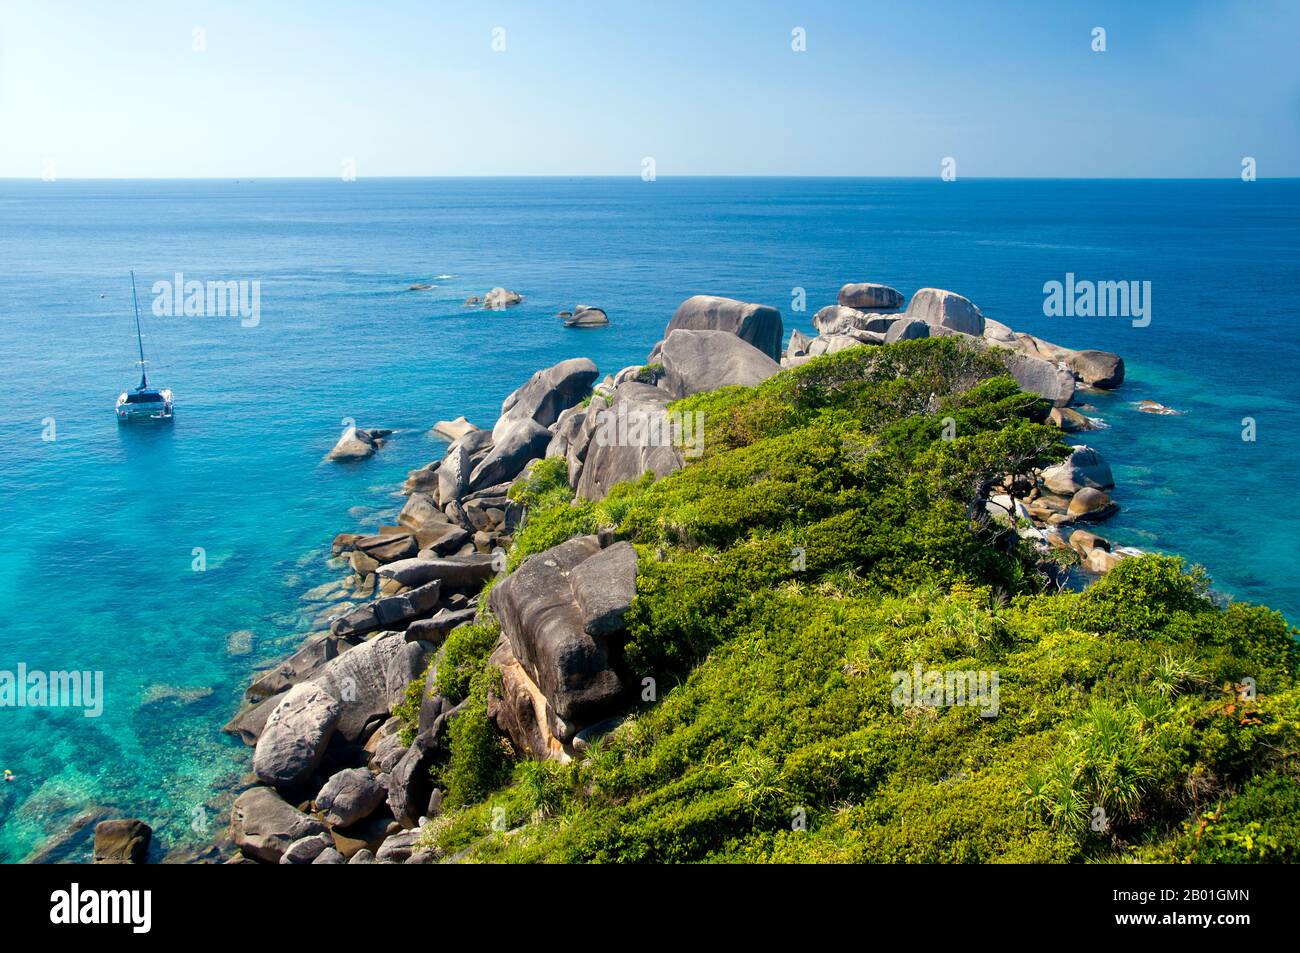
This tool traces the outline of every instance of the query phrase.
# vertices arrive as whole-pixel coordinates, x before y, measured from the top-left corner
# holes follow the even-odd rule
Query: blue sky
[[[1244,155],[1256,157],[1260,177],[1300,176],[1300,3],[1288,0],[1093,3],[855,2],[395,2],[31,2],[4,0],[0,13],[0,177],[37,178],[51,161],[60,178],[338,176],[345,157],[355,160],[357,175],[638,175],[644,156],[654,157],[659,175],[937,175],[943,157],[955,157],[959,176],[1236,177]],[[1092,51],[1092,29],[1106,28],[1106,52]],[[795,27],[806,30],[806,52],[790,48]],[[493,51],[493,28],[504,29],[505,50]],[[194,51],[194,29],[205,30],[206,51]]]

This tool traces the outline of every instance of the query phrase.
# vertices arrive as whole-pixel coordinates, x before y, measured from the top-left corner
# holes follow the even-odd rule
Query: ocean
[[[325,565],[331,537],[394,517],[404,474],[442,454],[428,427],[461,414],[490,427],[504,397],[537,369],[568,357],[590,356],[605,374],[642,362],[678,303],[693,293],[712,293],[775,305],[790,328],[811,332],[811,316],[847,281],[883,281],[906,293],[935,286],[968,295],[989,317],[1065,346],[1117,351],[1128,363],[1124,387],[1088,401],[1107,429],[1079,436],[1113,463],[1121,512],[1100,531],[1118,543],[1179,554],[1206,567],[1223,595],[1268,604],[1300,623],[1300,587],[1293,569],[1300,519],[1291,507],[1300,417],[1300,182],[707,178],[542,178],[523,179],[0,181],[0,370],[12,407],[0,472],[6,527],[0,585],[5,621],[0,670],[103,672],[102,715],[73,708],[1,708],[0,859],[17,862],[97,812],[145,818],[166,846],[202,843],[219,826],[251,753],[222,732],[254,670],[293,651],[318,610],[302,593],[339,576]],[[1074,280],[1151,282],[1151,323],[1141,328],[1125,317],[1045,317],[1043,284]],[[257,319],[154,314],[154,285],[180,273],[188,280],[259,282]],[[137,276],[151,382],[174,389],[177,411],[171,425],[118,425],[112,403],[138,376],[128,270]],[[398,431],[374,459],[347,466],[322,461],[348,420]],[[556,315],[583,302],[608,310],[608,328],[566,330]],[[521,307],[489,313],[462,304],[498,285],[525,295]],[[1179,417],[1138,413],[1142,398],[1180,410]],[[53,856],[86,857],[85,836],[67,841]]]

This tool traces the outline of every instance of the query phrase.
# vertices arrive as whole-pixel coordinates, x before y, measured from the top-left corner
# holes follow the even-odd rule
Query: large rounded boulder
[[[531,557],[490,591],[491,608],[500,620],[514,658],[546,700],[547,731],[561,742],[568,742],[577,731],[620,709],[627,699],[627,688],[613,664],[624,627],[624,616],[636,592],[637,559],[634,547],[623,541],[603,549],[597,536],[577,537]]]
[[[974,336],[982,336],[985,329],[985,319],[981,312],[969,299],[950,291],[932,288],[918,290],[913,296],[905,313],[908,317],[920,319],[931,325]]]
[[[283,789],[290,789],[305,782],[317,769],[340,716],[340,702],[314,682],[303,682],[291,687],[270,715],[256,745],[253,758],[253,772],[260,783]]]
[[[850,308],[868,312],[896,311],[902,308],[904,300],[902,293],[887,285],[876,283],[847,283],[840,289],[837,300],[840,305]]]
[[[1123,383],[1125,375],[1125,367],[1123,359],[1115,354],[1097,350],[1082,350],[1070,354],[1066,359],[1066,364],[1086,385],[1100,389],[1115,389]]]
[[[1051,492],[1068,496],[1077,493],[1084,488],[1107,489],[1114,487],[1115,483],[1111,469],[1105,458],[1093,448],[1081,445],[1074,448],[1069,456],[1060,464],[1044,469],[1041,474],[1043,483]]]
[[[501,415],[493,429],[493,440],[499,444],[506,426],[513,422],[526,419],[531,420],[544,427],[548,427],[557,421],[561,412],[579,402],[589,392],[599,373],[596,365],[587,358],[575,358],[562,361],[551,367],[535,372],[529,381],[510,394],[502,404]]]
[[[328,832],[323,822],[300,811],[287,803],[269,787],[254,787],[239,795],[232,808],[230,831],[232,841],[247,856],[269,863],[278,864],[289,846],[302,838]]]
[[[722,331],[678,329],[670,332],[664,341],[661,358],[664,369],[664,389],[675,399],[729,385],[753,386],[781,371],[778,360],[748,343],[741,337]]]
[[[746,342],[776,362],[780,359],[784,332],[780,312],[773,307],[709,295],[696,295],[686,300],[676,309],[665,330],[665,339],[678,329],[696,331],[718,331],[730,333]]]

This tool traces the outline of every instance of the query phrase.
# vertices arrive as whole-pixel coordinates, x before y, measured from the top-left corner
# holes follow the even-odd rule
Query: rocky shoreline
[[[971,301],[953,292],[923,288],[910,298],[881,283],[851,283],[813,317],[816,338],[794,331],[787,340],[779,311],[768,306],[699,294],[680,305],[645,362],[601,379],[593,362],[578,357],[539,371],[506,398],[492,429],[480,429],[463,417],[434,425],[433,434],[449,441],[444,456],[410,473],[401,491],[407,498],[394,524],[334,537],[331,563],[346,574],[303,597],[323,607],[299,651],[249,684],[244,706],[224,728],[253,747],[251,785],[234,801],[229,830],[230,863],[421,863],[436,859],[419,845],[420,826],[439,815],[443,796],[429,772],[446,755],[448,729],[464,707],[437,693],[437,677],[450,633],[490,614],[502,628],[489,662],[501,675],[487,702],[489,718],[517,752],[535,759],[566,760],[617,723],[633,692],[614,662],[637,579],[637,551],[603,532],[562,542],[507,572],[510,544],[527,515],[519,497],[538,461],[560,457],[575,495],[600,501],[615,484],[652,472],[660,478],[682,467],[692,455],[669,405],[675,400],[728,385],[753,385],[825,353],[929,337],[949,337],[996,354],[1022,388],[1053,403],[1050,421],[1069,434],[1088,431],[1094,424],[1071,405],[1092,390],[1110,390],[1124,383],[1124,360],[1102,351],[1065,349],[986,318]],[[1056,564],[1102,574],[1136,551],[1113,547],[1090,529],[1117,511],[1110,467],[1094,449],[1079,445],[1063,463],[996,488],[983,505]],[[351,428],[331,457],[350,461],[367,458],[388,432]],[[419,679],[418,713],[398,716]],[[636,429],[608,430],[611,421],[632,421]]]

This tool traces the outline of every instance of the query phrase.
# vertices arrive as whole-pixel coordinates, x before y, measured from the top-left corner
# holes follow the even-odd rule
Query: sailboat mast
[[[133,299],[137,337],[142,375],[140,389],[147,387],[147,373],[145,367],[145,363],[140,326],[139,315],[138,300],[133,270],[130,271],[131,276]]]

